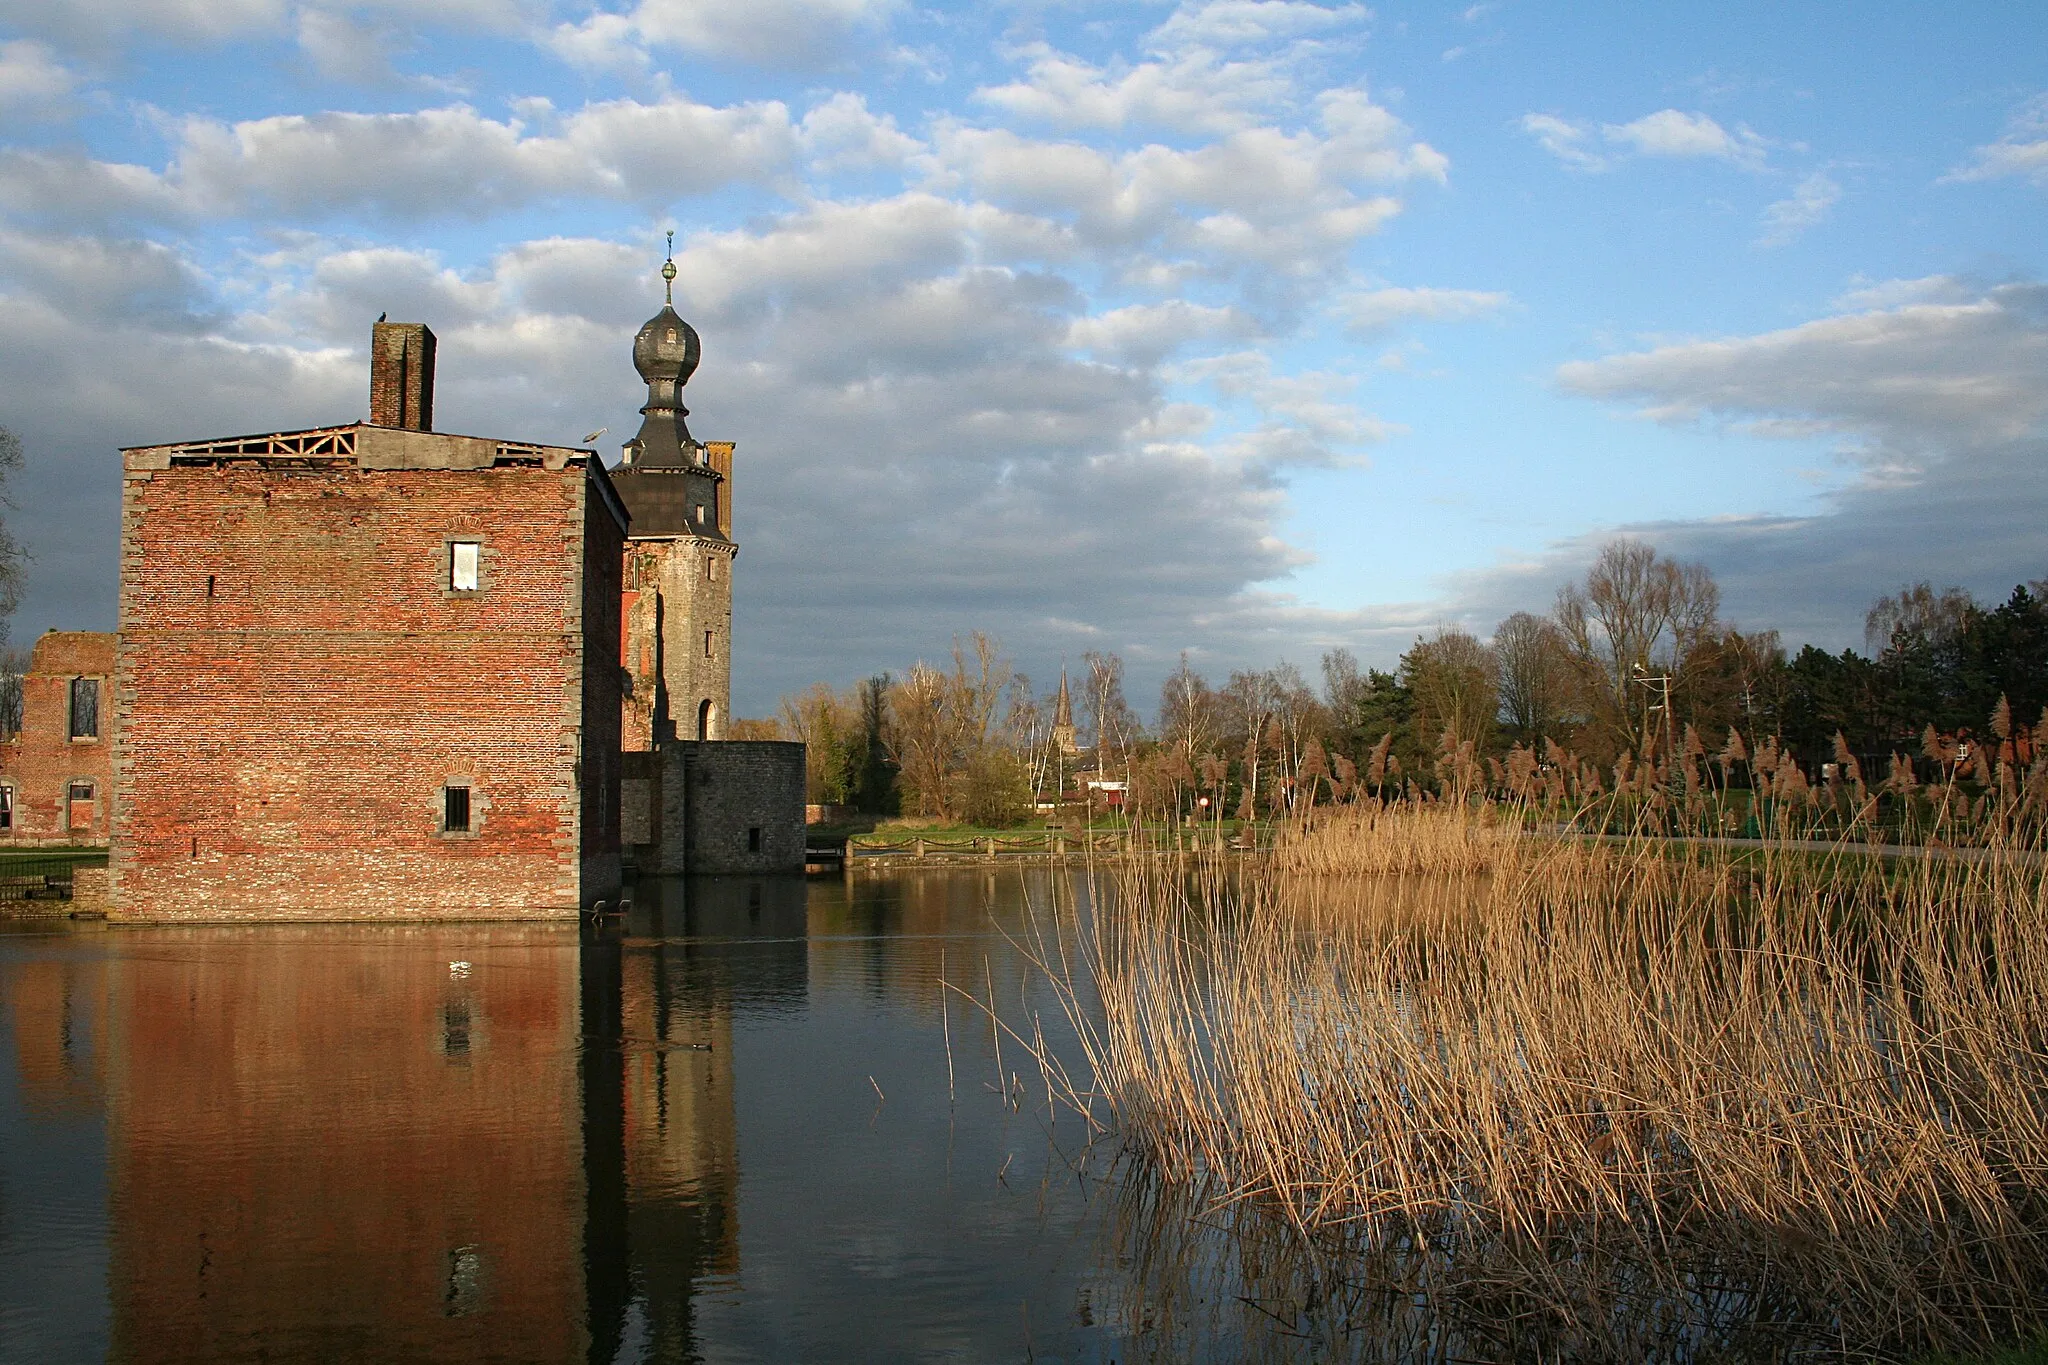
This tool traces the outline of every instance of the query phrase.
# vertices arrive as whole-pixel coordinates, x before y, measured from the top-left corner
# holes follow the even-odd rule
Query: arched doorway
[[[712,738],[711,730],[713,718],[713,703],[707,698],[699,704],[697,722],[697,739],[702,740],[708,740]]]

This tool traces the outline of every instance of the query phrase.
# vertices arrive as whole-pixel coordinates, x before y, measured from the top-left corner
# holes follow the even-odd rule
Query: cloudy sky
[[[113,627],[119,445],[327,424],[365,415],[367,333],[382,310],[439,334],[441,429],[567,443],[600,426],[608,460],[639,421],[629,336],[658,303],[662,231],[677,230],[678,305],[704,335],[704,363],[688,392],[698,435],[737,441],[736,707],[760,715],[785,691],[942,655],[956,632],[992,630],[1042,684],[1089,648],[1122,652],[1141,708],[1181,651],[1211,675],[1345,646],[1387,665],[1423,630],[1542,608],[1606,537],[1626,531],[1715,569],[1734,620],[1836,648],[1857,643],[1870,598],[1921,577],[1998,597],[2048,564],[2048,6],[1944,5],[1341,4],[1283,0],[933,7],[879,0],[0,0],[0,417],[29,450],[10,519],[34,554],[14,639],[55,627]]]

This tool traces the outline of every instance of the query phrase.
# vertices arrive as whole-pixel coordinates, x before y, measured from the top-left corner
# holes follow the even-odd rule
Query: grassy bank
[[[1078,1011],[1102,1120],[1145,1169],[1256,1247],[1261,1290],[1313,1313],[1336,1355],[1610,1360],[1823,1357],[1892,1359],[1995,1349],[2048,1328],[2048,906],[2034,849],[1999,843],[1980,860],[1929,859],[1885,869],[1866,859],[1817,877],[1811,856],[1703,848],[1676,859],[1663,839],[1599,845],[1518,836],[1512,820],[1444,805],[1346,810],[1233,877],[1208,862],[1124,867],[1082,944],[1102,1003],[1099,1019]]]

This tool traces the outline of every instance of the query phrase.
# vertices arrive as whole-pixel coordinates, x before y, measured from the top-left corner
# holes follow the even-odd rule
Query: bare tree
[[[1234,736],[1243,736],[1243,781],[1246,801],[1251,809],[1256,810],[1267,734],[1279,702],[1272,673],[1245,670],[1233,673],[1220,694]]]
[[[1183,652],[1177,670],[1163,683],[1159,711],[1159,726],[1162,740],[1191,769],[1202,755],[1210,752],[1216,743],[1219,721],[1217,699],[1203,678],[1190,668],[1187,656]]]
[[[0,645],[7,640],[12,617],[19,603],[25,553],[9,528],[0,522]],[[0,505],[12,511],[15,505],[5,496],[6,481],[23,467],[23,453],[19,439],[12,431],[0,427]]]
[[[861,728],[861,698],[852,694],[837,694],[827,683],[819,682],[792,697],[783,698],[780,705],[781,730],[805,744],[807,788],[810,801],[821,803],[846,803],[858,779],[854,741]]]
[[[1283,662],[1270,671],[1277,723],[1281,741],[1279,756],[1285,779],[1298,779],[1310,743],[1320,736],[1324,717],[1322,707],[1297,666]]]
[[[1956,586],[1937,592],[1928,581],[1902,587],[1897,594],[1880,597],[1865,616],[1865,643],[1875,653],[1884,653],[1899,636],[1918,636],[1935,645],[1946,645],[1960,634],[1975,603],[1971,595]]]
[[[1126,700],[1123,689],[1123,662],[1117,654],[1088,651],[1083,657],[1088,670],[1084,701],[1097,758],[1098,770],[1105,774],[1117,770],[1128,770],[1130,754],[1139,737],[1139,727],[1136,715]]]
[[[1612,746],[1641,749],[1653,729],[1652,708],[1684,685],[1693,654],[1718,633],[1718,589],[1706,568],[1666,559],[1646,544],[1621,538],[1605,545],[1582,583],[1559,589],[1554,616],[1567,644],[1566,656],[1587,711]]]
[[[1570,681],[1567,671],[1565,638],[1554,620],[1519,611],[1496,626],[1492,644],[1497,661],[1502,716],[1520,741],[1535,747],[1560,732],[1570,695]]]

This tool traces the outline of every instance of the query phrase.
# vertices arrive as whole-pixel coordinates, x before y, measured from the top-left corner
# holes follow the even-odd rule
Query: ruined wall
[[[585,661],[593,646],[609,654],[616,632],[594,646],[586,636],[582,562],[589,477],[580,465],[550,470],[537,463],[468,469],[361,469],[352,461],[238,461],[153,468],[131,451],[124,483],[119,655],[115,696],[114,916],[127,919],[388,918],[568,916],[583,902],[578,770]],[[479,589],[461,593],[449,587],[449,545],[457,539],[482,542]],[[443,787],[470,785],[473,831],[442,833]]]
[[[110,835],[112,798],[112,709],[117,638],[112,633],[51,631],[38,638],[22,685],[23,712],[21,733],[0,744],[0,787],[5,789],[6,826],[0,828],[0,843],[105,845]],[[81,677],[97,682],[97,713],[92,736],[71,737],[72,679]],[[92,789],[86,800],[72,800],[73,785]]]
[[[664,739],[723,739],[729,718],[732,641],[731,579],[736,550],[730,543],[693,537],[629,540],[624,549],[624,663],[632,681],[624,706],[624,748],[637,751],[651,750]],[[708,734],[699,733],[704,704],[709,703]]]
[[[669,874],[761,874],[802,873],[804,865],[805,745],[778,741],[725,741],[721,742],[679,742],[664,746],[660,806],[660,871]]]

